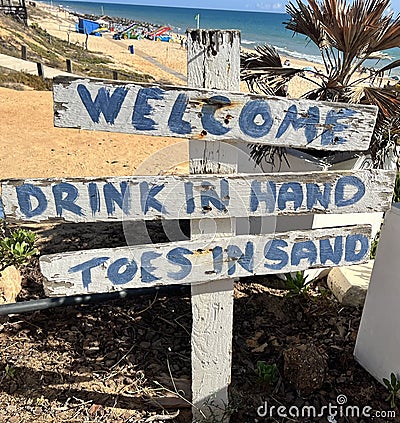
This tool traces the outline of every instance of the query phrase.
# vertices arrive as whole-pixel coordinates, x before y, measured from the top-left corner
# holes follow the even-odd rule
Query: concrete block
[[[366,296],[371,276],[374,260],[371,260],[365,264],[335,268],[330,271],[327,280],[328,286],[341,304],[354,307],[363,306]]]

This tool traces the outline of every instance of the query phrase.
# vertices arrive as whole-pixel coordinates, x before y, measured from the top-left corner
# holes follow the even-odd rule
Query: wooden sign
[[[264,235],[249,235],[230,237],[224,237],[210,241],[200,240],[126,247],[110,249],[100,249],[49,255],[40,257],[41,271],[48,280],[46,287],[48,295],[52,296],[114,291],[119,289],[148,287],[156,285],[195,283],[247,276],[289,272],[316,267],[327,267],[357,264],[366,261],[369,257],[371,227],[367,225],[354,227],[332,228]]]
[[[30,180],[11,180],[2,182],[2,196],[5,214],[8,220],[18,220],[40,222],[58,220],[73,222],[88,222],[112,220],[190,219],[206,217],[215,218],[321,213],[378,212],[387,210],[390,206],[395,171],[363,170],[357,171],[266,174],[246,175],[210,175],[101,178],[75,178],[59,180],[40,179]]]
[[[342,151],[353,151],[368,150],[377,114],[376,106],[311,101],[302,99],[290,99],[278,97],[269,97],[202,89],[148,85],[140,85],[129,83],[59,77],[54,79],[53,86],[55,118],[55,126],[137,134],[166,136],[207,140],[240,140],[251,143],[256,143],[287,147]]]

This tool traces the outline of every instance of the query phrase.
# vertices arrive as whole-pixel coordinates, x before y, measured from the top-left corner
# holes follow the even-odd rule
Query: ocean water
[[[231,11],[203,9],[135,5],[100,2],[69,1],[59,0],[57,3],[71,10],[82,13],[123,17],[135,20],[149,22],[160,25],[170,25],[175,32],[183,34],[187,28],[193,28],[197,25],[194,18],[199,12],[201,28],[218,29],[237,29],[241,31],[241,42],[243,47],[250,48],[267,43],[273,45],[280,54],[294,58],[306,60],[317,63],[323,63],[318,48],[303,36],[286,29],[284,23],[290,19],[289,15],[280,13]],[[379,68],[386,65],[391,61],[385,60],[378,61],[370,59],[365,65]],[[400,49],[393,49],[387,52],[394,59],[400,59]]]

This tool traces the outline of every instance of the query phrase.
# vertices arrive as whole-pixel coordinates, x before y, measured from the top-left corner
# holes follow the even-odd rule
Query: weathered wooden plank
[[[228,388],[231,383],[234,282],[234,278],[221,279],[216,285],[212,282],[193,284],[191,288],[192,324],[191,347],[192,377],[192,422],[215,420],[225,423],[229,423],[230,417],[226,410],[229,401]],[[188,85],[193,88],[218,89],[230,91],[240,91],[240,32],[233,30],[198,30],[187,30],[188,46]],[[237,173],[238,161],[236,142],[189,140],[189,161],[191,174],[212,173],[220,174],[227,173]],[[218,237],[226,236],[235,237],[237,224],[236,218],[230,218],[213,220],[207,219],[191,219],[191,240],[211,239],[216,233]]]
[[[49,295],[69,295],[92,292],[107,292],[127,288],[137,288],[161,285],[195,283],[255,275],[283,273],[316,267],[330,267],[362,263],[369,258],[371,226],[367,225],[354,227],[347,227],[288,232],[279,234],[224,237],[210,241],[203,240],[185,241],[173,243],[122,247],[123,248],[90,250],[49,255],[40,257],[40,265],[43,275],[50,281],[45,284]]]
[[[130,83],[58,77],[54,79],[53,87],[55,119],[55,126],[137,134],[166,136],[206,140],[241,140],[246,142],[288,147],[343,151],[365,150],[369,147],[378,109],[374,106],[311,101],[302,99],[258,96],[248,94],[192,88],[149,85],[141,85]]]
[[[112,220],[173,219],[218,218],[283,215],[311,213],[337,213],[380,212],[390,208],[395,171],[371,170],[242,175],[207,175],[98,178],[88,178],[8,180],[2,182],[2,198],[6,219],[40,222],[58,220],[70,222],[87,222]]]

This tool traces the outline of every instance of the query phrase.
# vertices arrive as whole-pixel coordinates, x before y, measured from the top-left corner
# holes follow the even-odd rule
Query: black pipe
[[[153,295],[158,294],[161,296],[179,296],[188,295],[190,292],[190,285],[170,285],[168,286],[161,286],[146,288],[129,289],[108,293],[101,293],[81,295],[49,298],[19,302],[15,303],[0,305],[0,315],[16,314],[36,311],[63,306],[70,306],[82,304],[90,304],[145,295]]]

